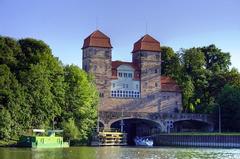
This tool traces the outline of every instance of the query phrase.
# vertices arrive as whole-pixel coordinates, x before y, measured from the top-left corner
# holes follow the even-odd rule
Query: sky
[[[131,52],[133,48],[133,44],[145,34],[149,34],[159,41],[162,46],[171,46],[176,52],[181,48],[189,48],[214,44],[223,51],[231,54],[232,67],[240,68],[240,0],[88,0],[84,1],[80,0],[0,0],[0,35],[5,36],[9,36],[18,39],[30,37],[45,41],[50,47],[54,55],[60,59],[65,64],[75,64],[81,67],[82,51],[83,40],[94,31],[98,29],[110,37],[113,48],[112,52],[114,60],[131,61]]]

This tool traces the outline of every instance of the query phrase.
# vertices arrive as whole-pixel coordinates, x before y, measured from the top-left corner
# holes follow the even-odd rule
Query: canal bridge
[[[167,132],[196,131],[213,131],[214,125],[212,117],[206,114],[202,114],[180,113],[160,113],[154,112],[156,113],[142,112],[115,112],[105,111],[101,111],[100,110],[99,115],[100,120],[99,121],[101,126],[105,129],[118,128],[120,129],[122,124],[123,129],[128,123],[137,125],[144,124],[148,126],[149,127],[144,127],[142,128],[146,130],[146,128],[154,129],[163,132]]]

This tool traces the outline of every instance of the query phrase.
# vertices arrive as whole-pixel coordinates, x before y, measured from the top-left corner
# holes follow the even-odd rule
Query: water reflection
[[[56,149],[36,149],[14,148],[0,148],[0,159],[60,159],[160,159],[158,158],[165,159],[211,159],[240,159],[240,149],[222,149],[200,148],[174,148],[160,147],[148,148],[126,147],[70,147],[72,148]]]
[[[105,159],[109,158],[116,159],[160,159],[158,158],[165,159],[216,159],[239,159],[240,157],[240,150],[238,149],[223,149],[201,148],[171,148],[163,147],[147,148],[125,147],[100,147],[98,150],[97,154],[97,158],[100,159]]]

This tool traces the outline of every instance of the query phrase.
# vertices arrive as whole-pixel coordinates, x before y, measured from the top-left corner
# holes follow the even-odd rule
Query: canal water
[[[39,149],[17,148],[0,148],[0,159],[240,159],[240,149],[224,149],[202,148],[179,148],[157,147],[151,148],[129,147],[70,147],[72,148],[58,149]]]

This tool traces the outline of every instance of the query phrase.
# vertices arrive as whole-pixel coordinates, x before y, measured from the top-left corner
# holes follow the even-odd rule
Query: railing
[[[114,128],[106,128],[100,127],[99,130],[99,132],[120,132],[120,129]],[[99,129],[95,128],[94,127],[93,132],[97,132],[97,130]]]

